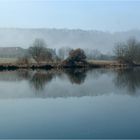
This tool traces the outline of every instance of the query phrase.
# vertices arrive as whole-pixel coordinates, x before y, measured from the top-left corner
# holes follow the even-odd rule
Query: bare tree
[[[114,51],[115,54],[118,61],[122,63],[130,63],[128,64],[140,63],[140,43],[133,38],[131,38],[125,43],[118,43],[115,48]]]
[[[125,61],[125,55],[126,51],[125,53],[125,47],[126,47],[124,43],[117,43],[115,47],[114,51],[116,58],[120,63],[124,63]]]
[[[29,55],[30,53],[32,57],[38,64],[43,61],[48,61],[52,59],[52,55],[48,48],[47,47],[46,42],[45,44],[44,40],[40,39],[35,39],[34,43],[33,44],[29,49]]]

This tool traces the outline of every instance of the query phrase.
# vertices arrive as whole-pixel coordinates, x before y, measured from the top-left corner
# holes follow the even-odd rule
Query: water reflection
[[[66,79],[65,75],[66,76],[67,76],[69,81],[71,84],[75,84],[79,85],[84,83],[86,79],[87,75],[87,74],[94,75],[93,79],[98,79],[102,74],[107,73],[107,71],[102,69],[95,70],[81,69],[66,69],[64,70],[47,70],[49,71],[41,70],[34,71],[30,70],[26,70],[10,71],[6,71],[0,72],[0,81],[15,81],[28,80],[31,84],[32,85],[38,90],[43,89],[44,85],[50,82],[54,77],[58,77],[62,80]]]
[[[29,81],[31,85],[32,86],[36,89],[34,90],[43,90],[46,84],[48,83],[53,79],[54,75],[52,72],[48,71],[49,72],[43,71],[38,71],[36,72],[32,75],[32,76]]]
[[[140,103],[140,96],[135,99],[136,95],[140,94],[140,74],[139,76],[140,69],[119,70],[107,69],[92,69],[94,70],[81,69],[69,70],[71,69],[61,70],[53,70],[46,71],[34,71],[30,70],[10,71],[6,71],[0,72],[0,110],[1,114],[0,119],[0,138],[6,139],[10,138],[17,139],[55,139],[55,138],[60,139],[81,139],[104,138],[108,139],[113,138],[127,138],[125,139],[131,138],[133,139],[140,138],[140,111],[139,107]],[[129,95],[130,90],[133,94],[134,98]],[[129,96],[124,96],[125,93]],[[118,95],[119,92],[122,95]],[[49,98],[47,99],[41,99],[43,98]]]
[[[65,72],[67,75],[69,79],[72,84],[80,84],[84,83],[85,80],[87,75],[86,75],[88,70],[86,69],[66,69]]]
[[[21,78],[19,79],[23,79],[27,80],[31,79],[32,75],[32,71],[26,70],[17,70],[19,71],[15,71],[13,72],[17,73],[17,77]]]
[[[20,97],[20,96],[24,97],[26,96],[33,97],[34,95],[38,97],[74,97],[91,96],[95,96],[108,95],[112,93],[117,94],[126,94],[136,96],[134,95],[139,95],[140,91],[140,68],[136,68],[134,69],[119,69],[115,70],[111,69],[94,69],[90,70],[86,69],[76,69],[54,70],[56,69],[46,71],[44,70],[38,70],[34,71],[30,70],[6,71],[4,71],[0,72],[0,83],[10,88],[4,88],[4,86],[0,86],[0,91],[3,91],[4,95],[0,95],[2,98],[3,96],[7,97],[11,96]],[[15,92],[15,89],[18,89],[18,92]],[[26,92],[27,94],[24,93]]]
[[[133,95],[134,93],[135,95],[136,90],[140,88],[140,68],[134,68],[130,69],[118,69],[116,72],[116,76],[114,80],[115,85],[119,88],[123,88],[124,89],[125,87],[128,93]]]

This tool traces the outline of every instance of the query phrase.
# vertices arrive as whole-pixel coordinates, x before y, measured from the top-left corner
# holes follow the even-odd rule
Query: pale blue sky
[[[77,28],[89,30],[89,29],[107,31],[117,31],[135,29],[140,29],[140,1],[133,1],[135,0],[128,1],[124,0],[108,1],[104,0],[100,1],[90,0],[0,0],[0,27],[11,27],[34,28],[73,28]]]

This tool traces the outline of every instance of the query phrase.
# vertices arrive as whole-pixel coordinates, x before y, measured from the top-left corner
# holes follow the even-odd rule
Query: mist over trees
[[[111,53],[104,53],[100,51],[97,49],[91,49],[93,48],[90,49],[86,48],[88,49],[84,49],[84,51],[87,57],[87,59],[92,60],[114,60],[114,55]]]
[[[27,52],[27,49],[24,49],[20,47],[0,47],[0,58],[16,58],[24,56]]]
[[[58,54],[57,54],[60,59],[62,60],[66,59],[69,55],[69,52],[73,49],[68,46],[64,46],[66,47],[62,47],[58,49]]]
[[[121,42],[116,45],[114,51],[116,58],[120,63],[122,63],[135,64],[140,63],[140,42],[133,38],[129,38],[131,39],[127,40],[127,42]]]
[[[46,44],[44,40],[42,39],[35,39],[34,43],[33,44],[29,49],[29,53],[36,62],[39,63],[43,61],[51,61],[52,59],[52,54],[49,49],[48,49]]]
[[[110,60],[114,59],[114,58],[113,54],[109,53],[108,54],[104,53],[103,53],[97,49],[94,49],[90,48],[92,49],[87,48],[86,49],[82,49],[85,53],[86,56],[88,60]],[[58,57],[62,60],[66,59],[69,55],[69,52],[72,50],[74,50],[74,48],[67,46],[59,48],[57,52],[56,53]]]
[[[79,48],[84,49],[85,51],[86,48],[91,49],[97,49],[103,53],[107,54],[110,50],[112,52],[115,43],[120,41],[124,41],[133,36],[138,40],[140,41],[140,30],[132,30],[119,32],[115,32],[113,33],[95,30],[91,30],[69,29],[50,29],[44,28],[40,29],[38,28],[34,29],[14,28],[0,28],[0,37],[1,35],[0,42],[0,47],[20,47],[26,49],[29,47],[36,38],[41,38],[47,43],[50,48],[56,48],[57,50],[61,47],[65,46],[69,46],[74,49]]]
[[[134,38],[131,38],[129,39],[125,42],[118,42],[115,46],[113,52],[114,50],[114,54],[112,53],[107,53],[101,52],[97,49],[94,49],[94,45],[90,50],[88,47],[88,45],[86,49],[77,48],[79,49],[73,49],[73,47],[71,46],[64,46],[58,49],[54,48],[55,49],[50,48],[53,46],[48,46],[48,42],[46,43],[44,39],[40,38],[36,38],[33,42],[31,46],[27,49],[23,49],[19,47],[15,47],[1,48],[0,51],[0,57],[16,58],[18,58],[17,64],[24,64],[28,65],[31,61],[32,64],[31,58],[38,64],[44,63],[45,64],[51,62],[49,63],[56,62],[63,62],[68,64],[68,63],[73,65],[80,62],[81,63],[87,62],[85,61],[88,60],[114,60],[116,59],[119,63],[128,64],[140,64],[140,42]],[[3,52],[4,49],[4,52],[7,52],[5,56]],[[12,53],[12,55],[8,55],[8,53]]]

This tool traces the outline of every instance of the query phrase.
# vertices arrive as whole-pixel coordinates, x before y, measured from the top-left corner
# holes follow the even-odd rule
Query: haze
[[[0,3],[0,47],[17,47],[28,48],[33,42],[36,38],[40,38],[44,39],[47,44],[49,48],[57,48],[66,47],[88,49],[97,49],[104,53],[112,52],[112,51],[116,42],[125,41],[129,38],[133,37],[140,41],[140,21],[139,17],[140,9],[140,1],[111,1],[103,0],[105,1],[83,0],[34,0],[1,0]]]
[[[36,0],[18,0],[20,1],[14,0],[8,0],[4,1],[0,1],[0,27],[7,27],[34,28],[61,28],[78,29],[91,30],[112,31],[110,32],[119,31],[124,31],[132,29],[140,29],[140,21],[139,17],[140,9],[140,1],[125,1],[121,0],[117,1],[100,1],[88,0],[90,1],[84,0],[70,0],[66,1],[62,0],[40,0],[42,1]]]

